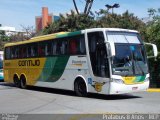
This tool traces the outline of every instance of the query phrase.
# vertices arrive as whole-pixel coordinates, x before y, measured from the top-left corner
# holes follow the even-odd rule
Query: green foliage
[[[159,49],[160,47],[160,19],[156,19],[158,20],[153,23],[147,26],[147,31],[146,32],[148,41],[149,41],[158,45]]]
[[[10,37],[6,36],[4,31],[0,31],[0,51],[3,50],[4,47],[3,47],[5,43],[10,39],[8,38]]]
[[[160,50],[160,18],[159,14],[160,12],[158,8],[158,11],[154,9],[149,9],[149,15],[152,15],[151,19],[153,19],[149,22],[148,23],[146,29],[146,37],[147,41],[153,43],[157,45],[159,52]]]
[[[156,10],[156,9],[151,8],[149,9],[148,10],[150,21],[148,22],[147,23],[145,34],[145,39],[146,37],[147,42],[153,43],[157,45],[158,51],[160,51],[160,17],[159,12],[160,14],[160,9]],[[159,53],[157,58],[156,60],[154,59],[148,59],[150,72],[151,80],[151,85],[153,85],[149,87],[159,87],[160,89],[160,85],[159,83],[160,81],[159,76],[160,71],[159,67],[160,63],[160,53]],[[152,49],[148,50],[148,54],[151,54],[151,50]]]
[[[6,35],[5,31],[0,31],[0,50],[3,50],[4,48],[4,44],[11,42],[13,42],[27,40],[36,35],[36,32],[35,34],[34,30],[32,26],[30,27],[31,26],[26,27],[22,26],[23,30],[24,31],[26,32],[19,32],[8,35]]]
[[[104,14],[105,16],[104,15],[101,19],[100,17],[100,22],[102,27],[113,27],[117,28],[132,29],[137,30],[139,31],[145,27],[145,24],[139,19],[137,19],[139,18],[133,15],[135,14],[130,13],[127,11],[125,12],[121,15],[115,14]]]
[[[80,30],[88,28],[90,28],[94,27],[95,23],[95,21],[93,17],[85,15],[86,14],[78,14],[80,15],[75,14],[72,10],[71,13],[72,14],[67,14],[66,16],[60,15],[60,20],[49,25],[43,30],[42,34],[49,34],[57,32],[66,31],[73,31]]]
[[[115,14],[111,14],[107,12],[109,11],[102,10],[101,11],[98,15],[102,17],[95,17],[95,15],[91,16],[87,16],[86,14],[76,14],[72,11],[71,10],[71,14],[67,14],[66,16],[60,15],[60,20],[49,25],[44,29],[42,33],[45,34],[49,34],[62,31],[73,31],[85,29],[89,28],[102,27],[112,27],[119,28],[132,29],[140,31],[145,27],[145,24],[135,16],[127,11],[121,15]]]
[[[0,31],[0,41],[9,41],[10,37],[6,36],[4,31]]]

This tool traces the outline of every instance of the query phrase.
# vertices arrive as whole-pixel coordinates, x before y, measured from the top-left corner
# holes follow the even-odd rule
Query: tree
[[[10,36],[6,36],[5,31],[0,31],[0,51],[4,49],[4,44],[8,42],[10,38],[8,37]]]
[[[149,8],[148,11],[149,17],[151,17],[155,16],[156,11],[157,13],[156,9],[152,8]]]
[[[151,21],[147,23],[146,33],[146,37],[147,41],[153,43],[157,45],[159,51],[160,49],[160,17],[159,12],[160,14],[160,9],[156,10],[156,9],[151,8],[149,10],[148,9],[149,17],[152,17],[152,20]]]
[[[75,12],[73,11],[71,11],[71,14],[67,14],[66,17],[64,15],[60,15],[60,17],[59,21],[54,22],[50,24],[44,29],[42,33],[45,34],[49,34],[57,32],[66,31],[75,31],[83,29],[90,28],[95,26],[95,21],[93,17],[85,15],[86,14],[75,14]]]
[[[6,31],[0,30],[0,41],[9,41],[10,37],[9,39],[9,36],[6,35],[5,32]]]
[[[117,14],[105,14],[105,12],[102,13],[101,17],[97,20],[99,25],[99,27],[110,27],[121,28],[128,29],[132,29],[140,31],[145,28],[145,24],[136,16],[132,13],[130,13],[127,11],[122,14],[123,15]]]
[[[160,8],[157,10],[153,8],[149,8],[151,9],[148,9],[149,18],[150,18],[148,22],[147,23],[146,31],[145,33],[145,37],[147,41],[148,42],[153,43],[157,45],[158,51],[160,51]],[[160,72],[159,68],[160,62],[160,53],[159,53],[157,58],[155,59],[157,60],[153,59],[148,59],[150,71],[151,81],[152,79],[152,85],[153,83],[155,84],[154,87],[157,86],[155,87],[160,87],[159,83],[160,81],[159,72]],[[153,55],[152,51],[153,50],[149,49],[147,51],[148,54],[152,53],[151,55]]]
[[[53,23],[49,25],[43,30],[43,34],[49,34],[62,31],[73,31],[90,28],[101,27],[113,27],[117,28],[132,29],[136,30],[141,31],[142,34],[145,34],[145,27],[146,25],[137,17],[133,14],[128,12],[129,11],[124,12],[122,15],[118,14],[113,14],[107,13],[107,10],[100,9],[102,10],[98,13],[100,17],[97,18],[99,19],[96,19],[92,16],[88,16],[85,14],[77,14],[73,11],[71,11],[71,14],[67,14],[66,17],[64,15],[60,15],[60,17],[59,21]]]
[[[27,26],[21,25],[23,33],[21,34],[24,35],[25,39],[29,39],[35,36],[36,36],[37,33],[36,32],[33,26]]]

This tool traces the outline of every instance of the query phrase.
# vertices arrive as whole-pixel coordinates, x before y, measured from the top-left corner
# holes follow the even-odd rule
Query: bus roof
[[[115,31],[119,32],[117,31],[122,32],[131,32],[138,33],[138,31],[126,29],[116,28],[90,28],[92,29],[87,29],[79,31],[71,32],[62,32],[51,34],[41,36],[30,38],[32,39],[17,42],[11,43],[9,43],[5,44],[5,47],[18,45],[30,43],[42,41],[47,40],[58,38],[66,37],[70,36],[79,35],[86,32],[90,32],[101,31]]]
[[[34,37],[28,40],[21,41],[12,43],[9,43],[5,44],[5,47],[18,45],[30,43],[42,41],[48,40],[52,39],[65,37],[70,36],[81,34],[81,31],[77,31],[73,32],[62,32],[51,34],[40,36]]]
[[[138,31],[134,30],[127,29],[117,28],[92,28],[90,29],[89,29],[84,30],[88,32],[101,31],[114,31],[117,32],[115,31],[120,32],[127,32],[138,33]]]

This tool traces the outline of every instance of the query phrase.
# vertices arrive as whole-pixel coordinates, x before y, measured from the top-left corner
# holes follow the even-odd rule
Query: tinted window
[[[51,41],[48,41],[45,46],[46,57],[47,56],[53,55],[52,54],[52,45]]]
[[[84,35],[80,35],[78,36],[74,36],[70,37],[60,38],[52,40],[44,41],[40,42],[32,43],[21,45],[16,46],[8,47],[5,48],[5,58],[8,59],[24,58],[41,57],[49,56],[60,55],[82,55],[86,54],[85,42]]]
[[[6,47],[8,48],[5,48],[5,59],[10,59],[11,56],[11,52],[10,47]]]
[[[38,45],[38,56],[40,56],[41,57],[46,55],[46,43],[44,42],[40,42]]]
[[[76,36],[69,38],[69,53],[72,55],[76,55],[74,54],[78,55],[81,55],[86,54],[85,42],[84,35],[80,35],[82,36]]]
[[[18,58],[19,56],[19,47],[18,46],[15,46],[11,47],[11,58],[14,59]]]
[[[18,48],[20,49],[19,54],[19,58],[26,58],[27,56],[27,47],[26,46],[22,46],[22,45]]]

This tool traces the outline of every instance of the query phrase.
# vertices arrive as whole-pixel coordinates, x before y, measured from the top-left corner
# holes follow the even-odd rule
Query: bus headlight
[[[120,79],[112,79],[112,83],[113,82],[121,84],[124,84],[124,81]]]

